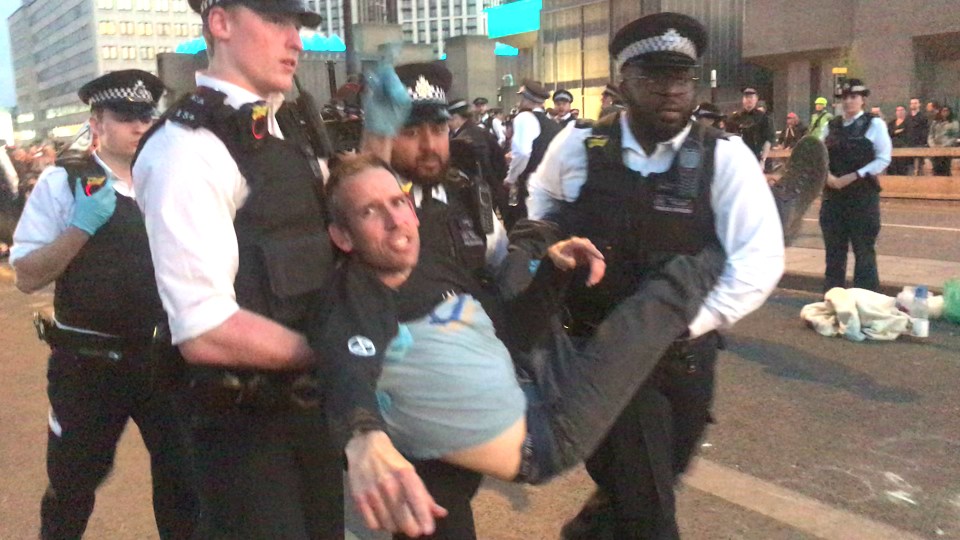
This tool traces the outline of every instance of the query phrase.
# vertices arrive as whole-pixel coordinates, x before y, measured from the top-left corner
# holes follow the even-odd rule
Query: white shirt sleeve
[[[540,125],[535,115],[531,112],[526,111],[517,115],[513,120],[514,134],[511,141],[511,152],[512,156],[506,180],[507,183],[514,184],[526,168],[532,151],[533,142],[540,134]]]
[[[133,176],[139,204],[143,211],[161,299],[168,315],[174,344],[178,344],[214,329],[239,310],[234,289],[234,281],[239,265],[238,244],[232,221],[248,193],[246,184],[225,146],[213,133],[204,129],[192,130],[167,122],[145,145],[135,164]]]
[[[569,123],[551,142],[537,170],[531,175],[528,181],[529,195],[527,201],[528,214],[531,219],[543,219],[553,212],[559,210],[563,203],[575,201],[578,197],[581,189],[587,178],[587,155],[584,140],[592,134],[592,128],[579,129],[575,127],[575,123]]]
[[[711,203],[715,216],[716,233],[727,255],[726,266],[717,284],[706,299],[700,311],[689,327],[690,337],[696,337],[713,330],[727,328],[759,307],[775,288],[784,270],[784,249],[782,227],[773,197],[751,151],[738,139],[717,141],[714,178],[711,190]]]
[[[875,176],[880,175],[889,165],[891,161],[892,149],[892,142],[887,127],[881,119],[875,117],[871,120],[871,124],[864,136],[873,143],[875,154],[874,160],[856,171],[862,176],[870,174]]]
[[[498,268],[507,256],[509,243],[508,236],[505,228],[499,219],[494,213],[493,217],[494,229],[492,233],[486,235],[486,244],[487,248],[486,255],[486,263],[489,268],[494,269]]]
[[[42,172],[25,206],[14,233],[10,257],[10,264],[15,266],[17,261],[32,252],[53,242],[66,230],[73,215],[74,202],[73,195],[70,191],[67,172],[62,167],[49,167]]]
[[[492,125],[493,131],[497,139],[498,144],[502,145],[505,140],[505,130],[502,121],[498,118],[495,117],[492,121]]]

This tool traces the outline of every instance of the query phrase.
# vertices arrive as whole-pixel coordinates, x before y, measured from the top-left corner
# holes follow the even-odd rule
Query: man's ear
[[[352,238],[348,230],[337,224],[330,224],[328,227],[328,232],[331,239],[336,246],[342,251],[346,253],[351,253],[354,247]]]
[[[210,35],[218,39],[224,39],[229,38],[232,27],[230,16],[226,9],[220,6],[211,7],[208,14],[207,25]]]

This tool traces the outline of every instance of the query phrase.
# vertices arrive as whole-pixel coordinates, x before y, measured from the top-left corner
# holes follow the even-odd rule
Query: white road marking
[[[913,229],[938,231],[947,232],[956,232],[960,233],[960,228],[938,227],[927,226],[911,225],[902,224],[882,223],[882,227],[889,227]],[[814,218],[804,218],[804,221],[813,222],[819,222],[819,220]]]
[[[919,536],[857,514],[836,508],[807,496],[701,458],[696,458],[690,472],[684,476],[683,482],[687,485],[773,519],[816,537],[825,539],[850,540],[921,540]]]

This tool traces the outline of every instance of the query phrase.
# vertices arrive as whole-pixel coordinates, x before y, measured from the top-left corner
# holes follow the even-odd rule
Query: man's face
[[[211,32],[217,41],[214,52],[216,57],[222,55],[227,57],[221,65],[226,67],[230,80],[263,97],[278,92],[286,92],[291,88],[293,79],[303,47],[299,33],[300,23],[295,15],[256,12],[244,6],[235,6],[228,10],[213,7],[209,15]]]
[[[356,255],[361,261],[374,269],[388,285],[396,287],[404,281],[418,261],[420,244],[418,229],[419,222],[410,199],[401,189],[394,175],[382,168],[372,168],[346,180],[339,190],[343,224],[331,226],[331,238],[342,251]]]
[[[692,113],[695,84],[693,69],[674,67],[642,67],[634,65],[626,65],[622,70],[621,94],[628,107],[631,121],[644,128],[650,130],[657,142],[669,140],[683,129],[688,122]]]
[[[564,100],[560,100],[558,101],[554,101],[554,107],[556,116],[561,116],[565,115],[570,112],[571,108],[571,102]]]
[[[926,105],[926,110],[928,113],[932,113],[936,111],[936,108],[933,102],[928,102]]]
[[[826,106],[820,103],[816,103],[815,106],[815,111],[819,112],[823,110],[825,107]]]
[[[742,97],[742,104],[745,111],[750,111],[756,108],[759,99],[757,94],[744,94]]]
[[[449,160],[449,129],[446,122],[435,123],[426,122],[402,128],[394,139],[391,157],[391,164],[403,177],[416,183],[429,184],[439,182],[445,174]]]
[[[798,120],[796,116],[787,116],[786,121],[787,125],[791,126],[795,126],[797,124]]]
[[[136,152],[137,147],[141,138],[152,125],[154,121],[151,115],[133,115],[117,113],[111,110],[103,110],[102,113],[93,115],[90,119],[90,125],[98,144],[98,150],[105,153],[128,159],[132,158]]]
[[[911,99],[910,102],[910,111],[913,113],[919,112],[920,108],[920,103],[919,99]]]
[[[864,96],[857,94],[847,94],[842,97],[843,110],[845,115],[852,116],[858,113],[863,109],[864,101]]]
[[[601,104],[603,108],[608,107],[613,105],[613,97],[608,94],[604,94],[602,95]]]
[[[902,106],[897,106],[895,112],[897,120],[898,119],[904,119],[906,116],[906,109]]]
[[[488,104],[475,104],[474,107],[476,112],[478,116],[481,115],[485,114],[488,108]]]

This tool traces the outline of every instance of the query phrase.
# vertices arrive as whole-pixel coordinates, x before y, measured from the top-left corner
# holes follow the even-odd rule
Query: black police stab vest
[[[874,160],[876,155],[873,143],[865,137],[874,117],[871,113],[865,113],[848,126],[843,126],[843,116],[836,117],[830,121],[828,134],[824,142],[828,150],[830,172],[835,176],[842,176],[856,171]],[[824,186],[824,198],[828,199],[847,196],[857,196],[865,193],[880,192],[879,181],[872,174],[854,181],[842,190],[838,190]]]
[[[186,96],[173,105],[143,138],[141,145],[167,120],[193,129],[207,128],[225,144],[247,183],[250,193],[233,220],[239,251],[239,265],[234,284],[238,304],[243,308],[265,316],[290,328],[302,331],[311,305],[321,292],[334,263],[334,252],[327,235],[323,199],[323,179],[319,164],[293,113],[284,106],[275,114],[285,139],[274,137],[267,132],[268,113],[265,105],[247,104],[239,110],[224,104],[225,94],[201,86],[195,93]]]
[[[565,233],[589,238],[604,254],[607,264],[606,276],[599,284],[588,289],[575,285],[568,296],[568,307],[576,321],[590,326],[602,320],[617,303],[633,293],[646,274],[676,254],[696,254],[709,245],[719,245],[711,202],[711,188],[714,171],[714,157],[717,140],[726,136],[721,130],[692,123],[690,131],[667,171],[645,176],[626,167],[623,162],[620,114],[607,116],[594,126],[592,135],[585,140],[588,159],[588,175],[577,200],[567,206],[556,219]],[[581,284],[584,280],[574,279],[575,284]]]
[[[533,143],[530,157],[526,167],[519,177],[518,182],[521,186],[525,186],[527,178],[534,172],[541,162],[550,143],[553,139],[561,130],[561,126],[547,116],[546,112],[540,111],[532,111],[540,126],[540,133]]]
[[[117,193],[114,214],[85,244],[56,281],[54,296],[54,307],[57,320],[64,325],[133,339],[150,338],[156,325],[167,320],[157,290],[149,245],[143,218],[135,200]],[[67,170],[71,193],[79,181],[93,177],[105,177],[106,173],[92,156],[59,161],[55,164]]]
[[[489,207],[484,207],[475,197],[474,183],[481,180],[472,179],[456,169],[451,169],[443,183],[447,198],[447,203],[433,199],[430,195],[432,185],[421,186],[424,195],[417,211],[421,245],[419,262],[404,285],[398,290],[397,303],[401,321],[410,320],[427,315],[446,293],[468,293],[480,298],[483,289],[481,282],[486,262],[486,235],[480,220],[482,211],[491,212]]]

